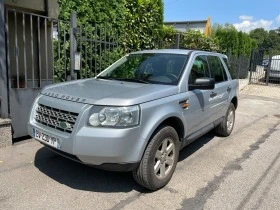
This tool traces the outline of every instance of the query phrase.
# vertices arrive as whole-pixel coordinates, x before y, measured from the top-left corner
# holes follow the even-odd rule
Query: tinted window
[[[210,77],[210,74],[208,65],[207,61],[206,56],[197,56],[193,64],[189,77],[189,84],[193,84],[195,80],[195,79],[205,77]]]
[[[115,64],[109,68],[99,76],[99,78],[108,79],[113,79],[126,81],[141,82],[153,83],[158,84],[168,84],[173,85],[177,84],[179,80],[187,59],[189,57],[186,55],[175,54],[153,53],[144,53],[142,54],[132,54],[128,56],[124,57]]]
[[[216,83],[222,82],[227,80],[227,76],[224,68],[220,60],[217,56],[207,56],[207,58],[211,73],[213,79],[215,79]]]
[[[230,65],[227,58],[223,58],[223,60],[225,63],[228,69],[232,79],[236,79],[237,77],[236,73]]]

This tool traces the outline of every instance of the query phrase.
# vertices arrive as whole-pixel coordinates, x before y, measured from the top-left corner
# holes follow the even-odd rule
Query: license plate
[[[51,135],[45,133],[37,129],[33,128],[33,137],[37,140],[41,142],[56,148],[59,149],[61,144],[61,143],[60,139]]]

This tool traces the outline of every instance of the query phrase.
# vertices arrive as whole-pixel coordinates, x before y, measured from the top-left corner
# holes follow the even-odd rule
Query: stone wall
[[[11,125],[11,121],[8,119],[1,119],[0,117],[0,147],[4,147],[7,146],[12,145],[12,136]]]

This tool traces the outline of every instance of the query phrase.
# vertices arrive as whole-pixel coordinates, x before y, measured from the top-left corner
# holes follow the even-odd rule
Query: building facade
[[[207,36],[209,36],[211,33],[211,26],[210,17],[206,20],[188,21],[180,21],[164,22],[164,24],[168,26],[172,26],[175,30],[182,32],[185,32],[189,30],[195,30],[199,31]]]

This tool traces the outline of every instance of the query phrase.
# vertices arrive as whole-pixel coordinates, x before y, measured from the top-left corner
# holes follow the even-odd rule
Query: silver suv
[[[28,125],[29,134],[44,145],[63,156],[82,163],[108,170],[123,171],[132,171],[135,179],[139,184],[151,190],[156,190],[165,186],[171,178],[176,167],[180,150],[194,140],[213,129],[221,136],[229,136],[233,129],[237,104],[238,81],[232,78],[228,68],[227,57],[221,54],[209,52],[186,50],[152,50],[132,53],[123,57],[94,78],[68,82],[52,85],[45,88],[36,99],[32,108]]]

